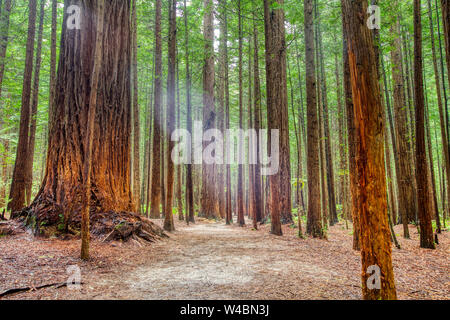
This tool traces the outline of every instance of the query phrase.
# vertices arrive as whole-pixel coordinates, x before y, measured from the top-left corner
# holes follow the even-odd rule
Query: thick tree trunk
[[[63,22],[60,58],[53,108],[55,122],[50,133],[45,177],[38,195],[30,207],[21,212],[21,216],[26,216],[26,223],[35,228],[37,232],[47,235],[68,231],[73,232],[80,227],[83,204],[83,197],[88,196],[89,200],[92,234],[98,235],[109,234],[108,239],[128,239],[135,234],[150,241],[154,239],[153,233],[164,234],[147,220],[134,213],[129,213],[135,210],[131,188],[131,157],[130,153],[131,139],[130,53],[131,47],[131,40],[129,19],[130,1],[112,0],[105,5],[102,61],[99,76],[94,122],[92,130],[92,160],[86,161],[87,122],[92,98],[91,89],[94,79],[92,73],[94,62],[96,31],[97,1],[86,2],[82,1],[70,2],[80,6],[82,23],[80,30],[66,28],[67,22],[67,14]],[[90,184],[86,185],[84,166],[87,162],[91,163]],[[89,195],[85,194],[86,188],[90,189]],[[112,86],[116,90],[109,90]]]
[[[162,50],[161,27],[161,0],[156,0],[155,7],[155,77],[154,92],[153,137],[152,168],[151,201],[150,218],[160,218],[161,194],[161,131],[162,125],[161,121],[162,97]]]
[[[276,174],[269,176],[270,195],[269,202],[269,209],[271,216],[272,227],[271,232],[276,235],[282,235],[281,223],[292,223],[292,210],[290,176],[290,156],[288,118],[286,66],[285,20],[283,7],[284,1],[264,0],[264,6],[265,24],[266,58],[267,107],[269,136],[272,130],[279,130],[280,135],[279,140],[279,170]],[[270,147],[271,141],[268,142]]]
[[[30,0],[28,4],[29,15],[28,18],[28,35],[26,48],[26,52],[24,76],[22,92],[22,101],[19,134],[19,139],[17,148],[16,159],[13,174],[13,180],[12,180],[8,206],[8,210],[12,212],[19,211],[25,207],[26,201],[26,197],[25,193],[27,180],[27,167],[28,149],[29,137],[30,115],[31,86],[32,82],[33,60],[34,51],[36,14],[37,0]]]
[[[321,217],[320,190],[319,143],[319,128],[317,106],[317,95],[315,71],[316,73],[313,16],[313,0],[304,0],[304,7],[305,26],[306,68],[306,82],[307,104],[307,164],[308,186],[308,203],[307,226],[307,233],[315,237],[324,237],[322,226]]]
[[[214,128],[215,124],[216,116],[214,101],[215,72],[214,67],[214,32],[213,19],[214,5],[212,0],[204,0],[204,7],[205,11],[203,23],[204,29],[204,38],[205,42],[204,47],[203,85],[203,128],[204,132]],[[203,163],[202,170],[201,214],[203,216],[207,218],[217,218],[216,205],[216,185],[214,164],[207,164]],[[203,145],[203,150],[210,144],[204,140]]]
[[[418,210],[420,229],[420,243],[421,247],[435,249],[432,226],[431,223],[431,214],[429,205],[430,197],[428,178],[428,166],[426,156],[425,133],[425,101],[423,85],[423,71],[422,48],[421,0],[414,0],[414,89],[416,105],[416,174],[417,188]]]
[[[377,66],[371,30],[367,28],[365,17],[368,9],[366,0],[342,0],[346,32],[348,39],[348,51],[354,107],[354,115],[357,134],[359,138],[356,150],[356,165],[358,174],[360,203],[358,209],[362,265],[362,289],[364,299],[376,300],[383,299],[396,299],[396,294],[391,256],[391,245],[387,211],[386,182],[384,159],[384,146],[383,111],[376,67]],[[372,289],[367,285],[373,266],[379,267],[380,273],[380,289]]]
[[[166,153],[167,175],[167,179],[166,190],[167,194],[166,205],[166,209],[164,213],[164,229],[170,232],[175,230],[173,218],[173,210],[172,210],[174,194],[174,174],[175,168],[171,156],[171,150],[174,150],[175,144],[170,137],[175,130],[176,120],[175,80],[176,82],[176,0],[169,0],[169,26],[168,49],[168,71],[167,94],[166,126],[167,130],[166,136],[167,138],[167,143],[169,152]]]
[[[90,81],[89,106],[87,112],[87,116],[86,133],[84,139],[84,157],[82,167],[83,186],[82,187],[83,191],[81,196],[82,200],[81,217],[81,238],[82,242],[81,247],[81,259],[85,260],[89,259],[90,225],[90,201],[92,189],[91,183],[92,165],[93,146],[95,127],[95,120],[97,109],[97,99],[103,54],[104,20],[105,0],[99,0],[92,16],[96,18],[96,30],[93,63],[94,63]]]

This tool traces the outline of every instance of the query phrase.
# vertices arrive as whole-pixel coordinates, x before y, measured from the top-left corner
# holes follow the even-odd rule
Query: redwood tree
[[[214,128],[216,117],[214,102],[214,89],[215,81],[214,58],[214,36],[213,15],[214,9],[212,0],[204,0],[204,5],[205,11],[203,23],[204,29],[204,55],[203,78],[203,128],[204,132],[210,129]],[[217,217],[216,207],[215,174],[214,164],[207,164],[203,163],[202,174],[201,210],[201,214],[206,217],[209,218]],[[205,141],[203,143],[203,150],[207,147],[209,143]]]
[[[156,0],[155,9],[155,64],[154,97],[153,130],[153,150],[152,164],[151,199],[151,203],[150,218],[160,218],[161,191],[161,128],[162,124],[160,122],[161,117],[162,79],[162,50],[161,27],[161,0]]]
[[[167,142],[169,150],[173,150],[175,144],[171,138],[171,134],[175,129],[176,120],[175,117],[175,92],[176,52],[176,0],[169,0],[169,26],[168,49],[168,70],[167,103],[166,124],[167,122]],[[165,219],[164,222],[164,229],[167,231],[174,231],[175,229],[173,218],[173,213],[172,208],[174,192],[174,163],[171,158],[171,152],[167,152],[167,182],[166,184],[167,190],[166,212],[164,212]]]
[[[358,186],[360,197],[358,212],[360,228],[360,236],[362,267],[362,290],[364,299],[376,300],[381,299],[396,299],[396,294],[391,255],[391,244],[388,224],[385,167],[384,162],[384,134],[383,111],[377,72],[377,64],[375,55],[371,30],[367,26],[365,19],[368,7],[367,0],[343,0],[342,2],[346,33],[348,37],[348,50],[355,118],[356,132],[359,138],[356,150],[356,164],[359,182]],[[367,285],[371,273],[369,268],[375,266],[380,269],[380,289],[372,288]]]
[[[306,68],[306,82],[307,104],[307,164],[308,186],[308,202],[307,225],[307,233],[315,237],[324,237],[322,226],[321,217],[320,188],[319,148],[319,129],[317,103],[317,96],[315,70],[315,50],[314,37],[313,14],[313,0],[304,0],[304,7],[305,26]]]
[[[37,5],[36,0],[30,0],[28,3],[28,8],[29,12],[28,17],[28,35],[26,47],[26,52],[24,76],[23,81],[21,114],[20,118],[19,139],[17,149],[16,158],[11,186],[8,207],[8,211],[15,212],[20,210],[25,206],[26,198],[25,194],[27,178],[27,167],[30,115],[31,86],[32,82],[33,61],[34,49],[36,14]]]
[[[431,219],[432,215],[429,204],[430,200],[429,183],[428,176],[429,178],[428,166],[426,156],[425,131],[425,101],[423,85],[423,69],[422,46],[421,2],[420,0],[414,0],[414,88],[416,107],[416,114],[415,118],[416,122],[416,174],[417,188],[418,210],[420,229],[420,247],[435,249]]]
[[[286,75],[286,43],[285,36],[284,1],[265,0],[264,3],[266,54],[266,76],[267,98],[267,109],[269,137],[271,130],[279,130],[279,157],[280,161],[279,170],[276,174],[269,176],[269,185],[270,191],[269,204],[272,226],[271,232],[276,235],[282,235],[281,222],[292,222],[291,204],[290,167],[290,158],[288,116],[287,82]]]
[[[60,57],[55,94],[53,98],[53,114],[54,124],[50,130],[45,176],[40,191],[32,204],[25,213],[35,221],[36,228],[65,224],[66,229],[71,226],[77,228],[80,224],[84,188],[80,184],[83,180],[83,168],[86,158],[85,154],[87,131],[86,125],[91,103],[91,89],[94,79],[92,72],[93,68],[96,40],[96,21],[98,1],[67,1],[66,5],[77,4],[81,10],[81,29],[67,29],[67,14],[63,22]],[[131,127],[130,62],[131,39],[129,18],[130,0],[112,0],[105,5],[102,61],[98,76],[98,87],[94,123],[92,130],[92,156],[90,161],[92,169],[89,176],[91,183],[87,187],[91,189],[89,197],[91,221],[100,222],[117,217],[124,212],[131,212],[135,209],[131,189],[130,163]],[[126,224],[131,227],[138,226],[133,224]],[[132,216],[134,221],[140,217]]]

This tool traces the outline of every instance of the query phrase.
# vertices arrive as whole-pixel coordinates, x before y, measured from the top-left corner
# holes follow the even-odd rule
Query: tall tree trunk
[[[132,0],[132,13],[131,17],[132,33],[132,59],[131,63],[132,65],[132,85],[133,99],[132,97],[133,105],[133,175],[133,194],[135,203],[136,211],[140,213],[140,117],[138,95],[138,72],[137,63],[138,48],[137,39],[137,24],[136,1],[138,0]]]
[[[219,130],[223,133],[226,127],[225,120],[225,71],[226,65],[225,56],[225,52],[227,44],[226,39],[225,17],[226,11],[225,3],[220,2],[219,4],[219,8],[220,34],[221,34],[219,46],[219,66],[217,78],[218,78],[218,101],[217,124]],[[228,222],[227,217],[226,191],[225,185],[227,165],[225,161],[224,164],[219,167],[218,182],[217,186],[218,190],[219,213],[220,217]],[[226,145],[224,143],[222,152],[223,155],[227,154]]]
[[[429,206],[430,196],[428,180],[428,166],[426,156],[425,133],[425,103],[423,83],[422,38],[421,9],[421,0],[414,0],[414,89],[416,105],[416,173],[417,189],[418,211],[420,230],[420,244],[422,248],[435,248],[431,220],[431,214]]]
[[[400,26],[398,21],[394,30],[390,31],[398,37],[394,40],[393,49],[391,52],[392,68],[392,76],[394,84],[394,90],[393,95],[394,101],[395,135],[398,149],[393,151],[398,153],[398,169],[396,175],[398,190],[399,203],[398,207],[403,225],[403,234],[405,238],[409,238],[408,221],[408,216],[414,216],[416,211],[415,202],[415,193],[413,181],[413,174],[410,160],[411,158],[407,122],[408,117],[407,112],[407,107],[405,99],[405,94],[403,72],[402,53],[400,35]]]
[[[259,59],[259,53],[258,30],[255,22],[253,27],[254,55],[254,65],[253,63],[254,71],[253,79],[254,81],[254,116],[253,121],[256,132],[256,154],[255,177],[254,175],[255,182],[254,186],[255,204],[255,215],[257,222],[261,222],[263,218],[262,180],[261,173],[261,165],[260,160],[261,152],[261,148],[259,137],[259,133],[261,129],[261,86],[260,82]]]
[[[429,21],[430,29],[430,35],[432,52],[433,64],[437,97],[438,108],[439,112],[440,126],[441,137],[443,149],[443,159],[444,165],[446,172],[447,182],[450,183],[450,160],[449,147],[448,134],[446,126],[446,119],[447,115],[444,112],[443,100],[441,88],[441,81],[439,73],[438,61],[437,57],[434,34],[433,15],[431,0],[428,0]],[[447,196],[447,201],[450,202],[450,192],[448,192],[446,196]],[[441,200],[445,203],[445,197]],[[442,85],[446,85],[443,81]],[[437,17],[437,18],[439,22],[439,17]]]
[[[377,66],[371,30],[367,28],[366,20],[360,18],[366,16],[368,6],[366,0],[342,0],[346,33],[348,37],[348,51],[355,116],[356,133],[359,138],[356,150],[356,166],[358,171],[360,203],[358,207],[359,214],[361,254],[362,262],[362,290],[364,299],[376,300],[383,299],[396,299],[396,294],[391,256],[391,243],[388,223],[386,189],[386,181],[384,161],[384,147],[383,110],[376,66]],[[373,266],[377,266],[380,271],[380,289],[372,289],[367,285]]]
[[[355,117],[355,113],[353,101],[353,96],[351,82],[350,65],[348,49],[348,36],[346,26],[347,18],[344,12],[342,12],[343,17],[343,73],[346,111],[347,115],[348,149],[349,177],[350,203],[349,201],[353,225],[353,249],[359,251],[360,249],[360,226],[358,208],[359,208],[358,177],[358,172],[356,166],[356,149],[359,142],[359,138],[356,132]],[[344,9],[342,4],[342,11]]]
[[[175,227],[173,217],[173,210],[172,210],[174,194],[174,174],[175,168],[171,156],[171,150],[174,150],[175,144],[170,137],[175,130],[176,122],[176,89],[175,85],[176,77],[176,0],[169,0],[169,26],[168,49],[168,73],[167,98],[166,123],[167,133],[166,133],[168,149],[166,162],[167,164],[167,180],[166,189],[167,195],[165,216],[164,223],[164,229],[167,231],[174,231]]]
[[[41,62],[42,45],[44,17],[45,17],[45,0],[41,0],[40,5],[40,13],[37,43],[33,85],[31,103],[31,114],[28,145],[28,155],[26,165],[26,186],[25,193],[26,205],[30,205],[31,198],[33,179],[33,168],[35,148],[37,116],[39,97],[39,86]]]
[[[188,11],[187,7],[186,0],[184,0],[184,12],[185,40],[185,53],[186,75],[186,94],[187,116],[187,129],[191,135],[192,133],[192,116],[191,93],[191,77],[190,70],[189,47],[189,42],[188,19]],[[194,215],[194,201],[193,178],[193,167],[191,163],[187,164],[186,177],[186,205],[187,209],[186,216],[186,220],[187,224],[195,222]],[[191,159],[192,157],[192,151],[191,153]]]
[[[242,29],[241,0],[238,0],[238,32],[239,50],[238,54],[239,56],[238,61],[239,77],[238,82],[239,80],[239,129],[243,130],[243,31]],[[238,151],[239,157],[238,171],[237,186],[237,216],[238,214],[237,221],[240,226],[245,225],[244,212],[244,196],[243,165],[241,160],[243,157],[244,148],[243,150],[243,141],[239,141]]]
[[[205,42],[204,47],[203,85],[203,128],[204,132],[214,128],[215,124],[216,116],[214,101],[215,72],[214,67],[214,32],[213,19],[214,5],[212,0],[204,0],[204,8],[205,10],[203,23],[204,29],[204,38]],[[201,204],[201,214],[207,218],[217,218],[216,205],[216,196],[215,173],[214,164],[209,164],[203,163],[202,168],[202,181]],[[205,141],[203,143],[203,150],[207,147],[209,143]]]
[[[52,128],[53,122],[52,116],[54,115],[53,108],[53,104],[55,92],[57,71],[57,21],[58,19],[57,14],[58,0],[52,0],[52,14],[51,37],[51,42],[50,65],[50,92],[48,116],[48,132],[51,132]]]
[[[130,1],[109,1],[105,7],[103,36],[99,35],[97,40],[103,44],[102,57],[98,74],[98,85],[94,87],[95,77],[92,71],[94,66],[97,31],[98,1],[80,2],[82,24],[80,30],[67,28],[68,15],[64,16],[57,83],[53,100],[54,124],[50,133],[45,175],[40,191],[30,207],[21,213],[32,220],[37,233],[53,231],[63,223],[66,231],[70,227],[76,229],[81,225],[81,213],[86,214],[84,200],[88,199],[91,226],[99,233],[115,231],[115,227],[104,223],[105,219],[134,220],[139,219],[134,215],[126,214],[134,210],[131,186],[131,156],[130,152],[131,140],[130,49],[131,45],[129,17],[130,9]],[[91,133],[92,145],[92,156],[89,160],[87,151],[88,131],[87,127],[88,119],[94,122]],[[89,178],[91,183],[87,185],[86,163],[90,163],[91,171]],[[96,113],[89,118],[89,110]],[[98,88],[97,95],[91,88]],[[84,235],[87,229],[84,225]],[[112,87],[116,90],[107,90]]]
[[[450,88],[450,0],[441,0],[441,5],[443,24],[443,30],[444,34],[446,51],[447,73],[449,85]],[[448,109],[447,111],[447,133],[450,134],[449,124],[449,120]]]
[[[153,106],[155,78],[155,60],[154,49],[153,52],[153,56],[152,73],[151,71],[152,76],[152,80],[149,98],[147,110],[147,119],[148,123],[147,130],[148,137],[147,139],[145,148],[147,153],[146,158],[147,162],[145,167],[146,171],[146,176],[147,178],[145,182],[146,185],[145,200],[146,207],[145,212],[146,217],[149,217],[150,215],[149,209],[152,191],[151,189],[152,185],[152,158],[151,153],[152,147],[153,115]]]
[[[1,11],[0,16],[0,29],[1,33],[0,40],[0,99],[2,94],[2,85],[4,74],[5,66],[5,62],[6,52],[9,40],[10,12],[11,14],[11,0],[5,0],[4,6]]]
[[[315,53],[313,15],[313,0],[304,0],[304,7],[305,28],[306,66],[306,82],[307,104],[307,164],[308,186],[308,203],[307,226],[307,233],[315,237],[324,238],[321,219],[320,188],[319,145],[319,128],[317,108],[316,82],[315,73],[316,69],[315,58]]]
[[[184,221],[182,194],[183,165],[177,165],[177,175],[176,192],[177,210],[179,221]],[[178,49],[177,51],[177,55],[176,76],[176,83],[177,105],[176,109],[177,115],[177,128],[182,128],[181,119],[181,111],[180,90],[179,67]]]
[[[336,67],[335,71],[337,94],[338,111],[339,143],[340,171],[339,175],[340,195],[340,199],[342,207],[342,216],[346,221],[346,225],[347,227],[348,216],[349,218],[348,197],[348,178],[347,174],[348,170],[348,159],[346,149],[347,151],[347,144],[344,137],[345,125],[345,112],[344,107],[342,101],[342,84],[340,74],[340,65],[338,61],[338,56],[336,53],[335,58],[335,63]]]
[[[154,92],[153,137],[152,177],[151,192],[151,203],[150,218],[160,218],[161,193],[161,131],[162,123],[160,122],[161,118],[162,96],[162,50],[161,27],[161,0],[156,0],[155,7],[155,67]]]
[[[290,176],[290,154],[289,139],[288,116],[287,86],[286,73],[286,49],[285,36],[284,1],[265,0],[264,4],[266,51],[266,68],[267,106],[269,137],[272,130],[279,130],[279,169],[276,174],[269,176],[270,195],[269,202],[269,210],[271,214],[271,219],[272,225],[271,232],[276,235],[282,235],[281,223],[292,223],[292,210]]]
[[[15,212],[20,210],[26,205],[26,197],[25,193],[27,180],[27,169],[28,147],[29,139],[30,113],[31,88],[32,80],[33,62],[35,35],[36,13],[37,5],[35,0],[30,0],[28,4],[29,15],[28,18],[28,34],[26,48],[26,52],[24,76],[22,94],[22,101],[20,121],[19,138],[17,149],[16,158],[10,192],[10,201],[8,204],[8,211]]]
[[[94,55],[94,63],[90,81],[89,107],[87,113],[86,133],[84,143],[84,152],[85,156],[83,162],[83,185],[82,200],[81,237],[82,241],[81,248],[81,259],[85,260],[89,259],[90,226],[89,225],[90,202],[92,190],[91,182],[92,166],[93,146],[95,130],[95,119],[97,111],[97,99],[103,56],[103,40],[105,0],[97,0],[96,17],[96,29]]]
[[[320,72],[322,100],[322,106],[324,138],[325,163],[326,167],[326,179],[328,199],[328,207],[330,219],[330,224],[331,226],[338,223],[338,218],[336,208],[335,188],[334,177],[334,169],[331,148],[331,138],[329,126],[328,101],[327,92],[327,83],[326,79],[322,43],[322,36],[320,22],[320,14],[318,8],[316,9],[317,21],[318,47]],[[316,6],[317,7],[317,0],[316,2]]]

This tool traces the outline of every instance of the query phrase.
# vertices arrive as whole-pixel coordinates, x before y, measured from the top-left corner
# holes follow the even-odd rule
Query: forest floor
[[[262,226],[256,231],[249,225],[243,228],[236,226],[227,226],[223,223],[198,219],[196,224],[190,226],[177,222],[177,231],[171,234],[169,239],[146,246],[141,246],[136,243],[104,243],[93,241],[91,249],[92,260],[83,263],[79,258],[80,240],[35,239],[28,234],[0,238],[0,293],[9,289],[24,287],[36,288],[43,284],[65,283],[68,277],[67,266],[79,265],[83,284],[78,290],[53,287],[9,295],[3,299],[233,299],[360,299],[360,253],[352,250],[352,232],[341,223],[329,229],[328,240],[302,239],[296,237],[298,230],[289,226],[283,226],[284,236],[278,237],[268,234],[269,226]],[[450,232],[446,231],[439,236],[440,244],[436,250],[419,249],[417,228],[410,226],[411,240],[401,238],[401,226],[397,226],[396,231],[403,249],[393,248],[393,260],[396,284],[399,299],[450,299]],[[161,226],[162,221],[154,220]]]

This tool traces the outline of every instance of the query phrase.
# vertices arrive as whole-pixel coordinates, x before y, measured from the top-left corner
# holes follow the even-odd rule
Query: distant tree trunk
[[[398,171],[396,175],[397,180],[399,203],[399,212],[403,225],[403,234],[405,238],[409,238],[408,221],[408,216],[414,216],[416,208],[415,205],[415,194],[413,181],[413,177],[410,159],[410,149],[407,124],[408,117],[406,107],[403,73],[401,41],[400,37],[399,22],[397,22],[394,30],[390,32],[398,36],[394,41],[394,46],[391,52],[392,68],[392,76],[394,84],[393,99],[394,97],[395,132],[397,148],[394,152],[398,152]]]
[[[422,248],[435,249],[431,220],[431,214],[429,206],[430,197],[428,179],[428,166],[426,156],[425,133],[425,103],[423,83],[422,38],[421,11],[421,0],[414,0],[414,89],[416,104],[416,174],[417,188],[418,210],[420,229],[420,244]]]
[[[446,119],[447,115],[444,110],[442,92],[441,90],[441,79],[440,79],[437,55],[436,51],[434,31],[433,20],[433,13],[432,9],[431,0],[428,0],[429,21],[430,29],[430,35],[432,52],[433,62],[433,66],[435,77],[435,82],[440,122],[440,128],[443,150],[442,148],[444,166],[446,171],[447,182],[450,182],[450,160],[448,134],[446,126]],[[450,201],[450,193],[447,193],[447,201]],[[442,197],[442,202],[445,203],[446,198]],[[446,85],[443,81],[442,85]],[[439,20],[439,17],[436,18]]]
[[[28,3],[28,35],[26,47],[26,52],[24,76],[22,94],[22,101],[20,121],[19,138],[17,149],[16,158],[10,192],[10,201],[8,204],[8,211],[15,212],[21,210],[26,205],[26,197],[27,169],[28,148],[29,138],[30,114],[31,86],[32,82],[33,62],[35,35],[36,11],[37,7],[36,0],[30,0]]]
[[[133,194],[137,213],[140,212],[140,117],[138,95],[138,78],[137,57],[138,53],[137,34],[137,25],[136,0],[132,0],[132,14],[131,18],[132,32],[132,48],[131,53],[132,74],[133,110]]]
[[[319,128],[317,106],[316,82],[315,71],[316,73],[314,34],[313,15],[313,0],[304,0],[304,7],[305,28],[306,66],[306,82],[307,104],[307,163],[308,185],[308,203],[307,226],[307,233],[315,237],[324,238],[321,219],[320,188],[319,143]]]
[[[217,127],[224,134],[226,125],[225,122],[225,71],[226,65],[225,56],[225,52],[227,44],[225,39],[228,37],[225,34],[225,12],[226,8],[224,3],[219,3],[219,16],[218,16],[220,23],[220,35],[221,33],[219,48],[219,65],[217,79],[218,77],[218,84],[217,88],[218,92],[217,98],[218,98]],[[218,190],[219,214],[222,219],[227,219],[226,204],[225,182],[226,178],[226,163],[225,163],[219,167],[218,180],[217,186]],[[223,144],[223,155],[227,155],[226,144]]]
[[[26,205],[30,205],[31,198],[33,179],[33,167],[35,148],[36,133],[38,104],[39,98],[39,86],[41,62],[42,44],[43,32],[43,28],[45,13],[44,9],[45,7],[45,0],[41,0],[40,5],[40,14],[37,43],[33,85],[31,103],[31,120],[29,132],[28,151],[28,155],[26,165],[26,188],[25,192],[26,200]]]
[[[243,126],[243,73],[243,37],[241,7],[241,0],[238,0],[238,27],[239,49],[238,55],[239,55],[238,61],[239,77],[239,129],[244,129]],[[244,211],[244,196],[243,165],[241,160],[243,157],[244,148],[243,150],[243,143],[244,142],[240,141],[238,147],[239,160],[238,169],[237,188],[236,192],[237,200],[237,223],[241,226],[245,226]]]
[[[191,76],[190,72],[189,51],[189,41],[188,18],[188,11],[187,7],[186,0],[184,0],[184,11],[185,41],[185,53],[186,75],[186,94],[187,116],[187,129],[192,135],[192,116],[191,93]],[[187,164],[186,177],[186,205],[187,209],[186,214],[186,221],[188,225],[190,222],[195,223],[194,212],[195,211],[194,204],[194,196],[193,183],[193,168],[191,163]],[[191,154],[192,157],[192,151]]]
[[[348,49],[348,36],[346,28],[347,18],[343,11],[343,73],[346,111],[347,115],[348,149],[349,177],[349,182],[350,200],[349,202],[353,225],[353,249],[359,251],[360,249],[360,225],[358,209],[359,207],[358,179],[358,172],[356,166],[356,149],[359,142],[359,138],[356,132],[355,117],[355,113],[353,101],[353,96],[351,82],[350,65]],[[342,10],[345,8],[342,4]]]
[[[331,138],[329,126],[328,101],[327,94],[327,83],[325,73],[324,59],[323,56],[324,54],[322,46],[322,36],[320,24],[320,13],[316,9],[317,21],[318,47],[319,57],[318,63],[320,67],[319,73],[320,72],[322,100],[322,106],[324,138],[325,163],[326,167],[326,179],[328,199],[328,207],[330,219],[329,223],[331,226],[338,223],[338,218],[336,208],[334,174],[334,170],[331,147]],[[317,0],[316,5],[317,7]]]
[[[8,179],[8,163],[7,163],[9,151],[9,141],[10,140],[6,139],[2,141],[4,149],[1,156],[1,168],[0,166],[1,171],[2,185],[0,189],[0,208],[5,208],[6,204],[5,202],[6,200],[6,186]]]
[[[11,4],[11,0],[5,0],[4,6],[1,11],[0,16],[0,30],[2,35],[0,37],[0,99],[2,94],[2,85],[4,74],[5,66],[5,62],[6,52],[9,40],[9,28],[10,22]]]
[[[58,19],[57,14],[58,0],[52,0],[52,14],[51,37],[51,43],[50,66],[50,92],[48,116],[48,132],[51,132],[53,123],[52,115],[54,114],[53,109],[53,103],[54,99],[56,82],[57,62],[57,21]]]
[[[177,177],[176,192],[177,210],[179,221],[184,221],[182,194],[183,165],[177,165]],[[182,128],[181,119],[181,114],[180,87],[179,70],[179,66],[178,51],[177,49],[176,82],[177,104],[177,128]]]
[[[92,166],[93,146],[95,130],[95,121],[97,110],[97,99],[103,56],[103,39],[105,0],[97,0],[96,21],[96,27],[94,59],[94,63],[90,81],[89,106],[87,112],[86,134],[84,140],[84,152],[85,156],[83,162],[83,182],[81,222],[81,259],[88,260],[89,258],[90,226],[89,227],[90,202],[92,190],[91,182]]]
[[[254,177],[255,181],[254,187],[255,205],[255,216],[257,222],[261,222],[263,218],[262,185],[261,170],[261,166],[260,157],[261,153],[259,137],[259,133],[261,129],[261,86],[260,82],[259,59],[259,54],[258,31],[256,23],[254,23],[253,33],[254,49],[254,73],[253,77],[254,83],[254,116],[253,121],[254,127],[256,131],[256,161]]]
[[[271,232],[276,235],[282,235],[281,223],[292,223],[292,210],[290,176],[290,150],[289,143],[288,112],[286,69],[286,49],[285,36],[284,1],[264,0],[265,29],[266,53],[267,108],[269,137],[271,130],[279,130],[280,135],[279,140],[279,170],[276,174],[269,176],[270,197],[269,200],[269,209],[271,216],[272,227]]]
[[[214,128],[215,124],[216,116],[214,101],[215,69],[214,71],[214,32],[213,19],[214,5],[212,0],[204,0],[204,8],[205,10],[203,23],[204,29],[204,38],[205,42],[204,47],[203,85],[203,128],[204,132]],[[201,204],[201,215],[207,218],[217,218],[216,206],[215,173],[214,164],[207,164],[203,163],[202,168],[202,181]],[[207,147],[209,143],[205,141],[203,143],[203,150]]]
[[[344,137],[345,125],[345,112],[344,107],[342,101],[342,85],[340,73],[340,65],[338,61],[338,56],[336,53],[335,58],[335,63],[336,67],[335,70],[337,93],[338,113],[339,143],[340,170],[339,174],[340,196],[340,200],[342,207],[342,216],[346,221],[346,227],[349,227],[347,222],[349,217],[348,202],[348,178],[347,174],[348,170],[347,160],[348,160],[346,151],[347,149],[347,144]]]
[[[145,202],[146,206],[145,213],[146,217],[150,217],[149,209],[152,191],[151,189],[152,185],[152,158],[151,154],[152,146],[152,133],[153,127],[152,123],[153,119],[153,106],[154,90],[155,80],[154,82],[155,74],[155,56],[153,50],[153,54],[152,75],[152,80],[148,104],[147,109],[147,123],[148,121],[147,132],[148,136],[145,147],[146,151],[146,158],[147,162],[144,167],[146,171],[146,181],[144,182],[146,186],[145,197]]]
[[[166,123],[167,133],[166,133],[168,149],[169,150],[166,154],[167,158],[167,182],[166,189],[167,195],[164,225],[164,229],[167,231],[174,231],[175,227],[173,217],[173,210],[172,210],[174,194],[174,174],[175,168],[171,156],[171,150],[174,150],[175,144],[170,137],[175,130],[176,122],[176,89],[175,85],[176,77],[176,0],[169,0],[169,26],[168,49],[168,73],[167,98]]]
[[[156,0],[155,7],[155,67],[154,92],[153,137],[152,177],[151,192],[151,203],[150,218],[160,218],[161,193],[161,131],[162,123],[160,123],[161,119],[162,95],[162,50],[161,27],[161,0]]]
[[[300,109],[298,113],[299,117],[299,126],[300,130],[299,131],[301,136],[300,138],[304,141],[299,141],[299,146],[303,145],[306,150],[307,144],[307,137],[305,124],[304,113],[304,107],[303,86],[303,82],[301,74],[300,65],[300,61],[299,63],[300,58],[297,39],[296,39],[295,43],[296,61],[298,76],[299,87],[300,95]],[[299,174],[299,178],[301,182],[299,193],[302,209],[304,215],[306,212],[306,201],[304,193],[303,172],[303,161],[299,161],[298,168]],[[302,147],[300,148],[301,159],[303,159]]]
[[[256,149],[257,138],[251,135],[249,136],[248,151],[248,163],[249,161],[248,170],[248,215],[252,220],[253,227],[256,231],[257,227],[256,207],[255,188],[255,166],[253,163],[258,160],[254,158],[254,151],[258,151]],[[251,38],[249,38],[248,57],[248,130],[254,130],[253,117],[253,101],[252,96],[253,92],[252,87],[252,71],[254,71],[252,67],[252,43]]]
[[[228,32],[227,9],[227,0],[221,0],[220,4],[223,9],[223,18],[221,26],[221,39],[222,45],[224,49],[223,53],[222,62],[224,65],[224,79],[225,101],[225,122],[224,127],[229,130],[230,126],[230,113],[229,106],[230,108],[229,85],[228,44]],[[231,172],[230,164],[226,164],[226,213],[225,211],[226,218],[226,224],[230,224],[233,223],[232,212],[232,205]]]
[[[446,55],[447,69],[448,69],[447,73],[449,85],[450,87],[450,0],[441,0],[442,13],[443,25],[443,30],[444,34],[446,51]],[[447,118],[447,131],[449,134],[449,130],[448,123],[449,119]],[[448,111],[447,113],[447,117],[448,117]]]
[[[435,219],[436,223],[436,232],[441,234],[441,224],[440,220],[438,204],[437,199],[437,195],[434,166],[433,153],[431,138],[430,127],[430,123],[428,113],[428,104],[427,102],[426,112],[425,114],[426,136],[428,155],[429,166],[430,176],[430,196],[432,200],[431,204],[431,211]]]
[[[374,300],[385,299],[396,299],[396,294],[391,256],[391,245],[387,211],[386,182],[384,158],[384,144],[383,113],[377,67],[371,30],[367,27],[365,18],[368,7],[367,0],[342,0],[346,33],[348,40],[348,51],[355,116],[356,132],[359,138],[356,150],[356,161],[359,183],[360,204],[358,208],[359,213],[361,254],[362,262],[362,290],[364,299]],[[371,289],[366,285],[372,272],[368,267],[377,266],[380,270],[380,283],[381,289]]]

